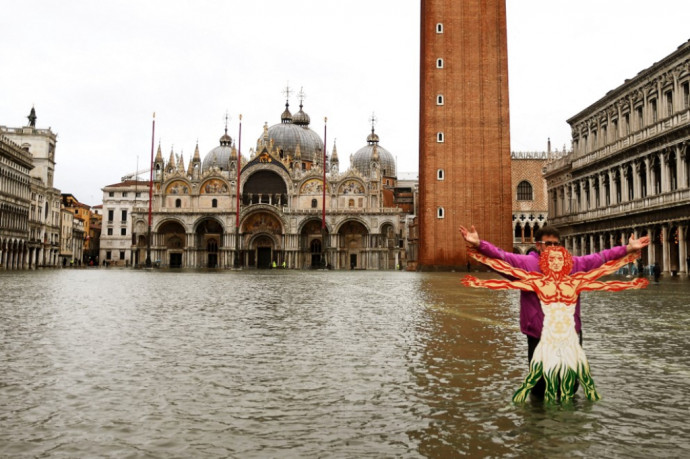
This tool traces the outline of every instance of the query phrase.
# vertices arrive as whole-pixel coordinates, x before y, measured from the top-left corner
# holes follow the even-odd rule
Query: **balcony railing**
[[[551,218],[551,222],[555,225],[562,225],[597,220],[605,219],[657,210],[659,208],[668,208],[674,205],[686,205],[690,203],[690,189],[682,189],[621,203],[601,208],[593,209],[581,212],[577,212]]]
[[[578,169],[599,161],[613,155],[622,149],[664,134],[671,130],[690,123],[690,110],[686,108],[670,117],[657,122],[638,131],[625,135],[614,142],[596,150],[583,153],[573,153],[557,160],[549,162],[546,166],[546,172],[549,173],[557,170],[571,163],[572,169]]]

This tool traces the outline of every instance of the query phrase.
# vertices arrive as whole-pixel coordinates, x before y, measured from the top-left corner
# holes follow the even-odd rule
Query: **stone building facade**
[[[21,267],[29,267],[58,266],[58,258],[60,247],[60,216],[61,192],[52,185],[55,171],[55,151],[57,136],[49,129],[36,129],[36,111],[32,108],[29,117],[29,125],[19,128],[11,128],[0,126],[0,135],[9,139],[17,144],[31,155],[33,167],[30,172],[30,204],[28,220],[29,233],[27,245],[27,261]]]
[[[17,144],[3,135],[0,135],[0,268],[9,269],[19,269],[27,267],[32,261],[29,246],[29,216],[31,201],[30,172],[33,167],[31,155]]]
[[[132,251],[133,237],[133,212],[135,208],[147,208],[149,200],[149,181],[126,180],[121,182],[105,186],[102,190],[103,196],[102,213],[100,219],[99,257],[96,261],[105,262],[113,266],[127,266],[138,263],[136,251]]]
[[[572,130],[573,151],[548,163],[546,170],[549,198],[549,215],[552,224],[561,229],[566,246],[576,254],[592,252],[621,243],[632,234],[639,236],[647,235],[653,240],[641,259],[645,265],[658,264],[665,273],[688,273],[688,253],[690,217],[690,162],[688,156],[690,141],[690,42],[686,42],[675,51],[641,72],[568,120]]]
[[[511,225],[511,189],[506,20],[505,0],[421,0],[421,39],[419,189],[420,195],[418,268],[423,269],[447,269],[466,265],[467,259],[464,240],[459,236],[459,225],[475,224],[483,236],[509,252],[512,248]]]
[[[523,254],[536,249],[534,235],[537,230],[546,225],[548,213],[547,186],[542,173],[551,148],[545,152],[512,152],[511,158],[512,207],[513,237],[513,252]]]
[[[171,152],[166,162],[159,146],[154,163],[151,258],[156,265],[171,267],[264,268],[274,266],[290,268],[329,267],[336,269],[394,269],[404,263],[404,250],[400,241],[404,236],[404,211],[392,205],[396,180],[396,165],[393,155],[381,146],[373,127],[365,145],[351,156],[351,166],[347,171],[340,173],[338,153],[335,144],[330,155],[325,156],[322,138],[309,127],[310,121],[301,104],[298,112],[292,115],[287,102],[280,122],[270,127],[266,124],[250,154],[239,159],[235,143],[225,130],[219,144],[202,158],[197,146],[189,163],[185,165],[184,157]],[[134,208],[134,258],[142,264],[146,259],[148,223],[146,207]],[[322,218],[325,208],[325,228]]]

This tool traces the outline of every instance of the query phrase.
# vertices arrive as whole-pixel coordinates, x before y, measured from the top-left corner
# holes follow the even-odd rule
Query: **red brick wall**
[[[510,147],[505,0],[421,0],[420,174],[420,239],[419,262],[421,269],[447,268],[466,265],[465,245],[459,233],[459,226],[475,224],[481,237],[508,250],[512,250]],[[445,143],[436,143],[436,132],[444,132]],[[437,219],[437,209],[440,205],[445,211],[445,218]],[[437,169],[444,169],[445,181],[437,180]],[[438,57],[444,59],[444,69],[435,68]],[[444,106],[438,106],[436,100],[438,94],[444,95]],[[443,34],[436,33],[437,23],[443,24]]]

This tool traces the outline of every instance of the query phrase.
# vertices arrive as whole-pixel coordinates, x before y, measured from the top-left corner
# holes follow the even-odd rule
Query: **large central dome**
[[[258,140],[258,144],[262,141],[273,140],[274,147],[279,153],[282,149],[284,156],[291,155],[294,157],[299,144],[301,160],[315,162],[316,158],[320,158],[323,153],[323,142],[317,133],[309,128],[310,118],[302,109],[302,104],[300,104],[300,111],[293,116],[289,110],[289,104],[287,102],[286,107],[281,117],[281,123],[271,126]]]

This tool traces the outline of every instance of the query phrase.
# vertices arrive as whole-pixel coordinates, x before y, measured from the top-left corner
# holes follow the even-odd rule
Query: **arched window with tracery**
[[[533,196],[533,187],[528,181],[524,180],[518,183],[517,190],[517,199],[522,201],[526,200],[530,201],[534,199]]]

